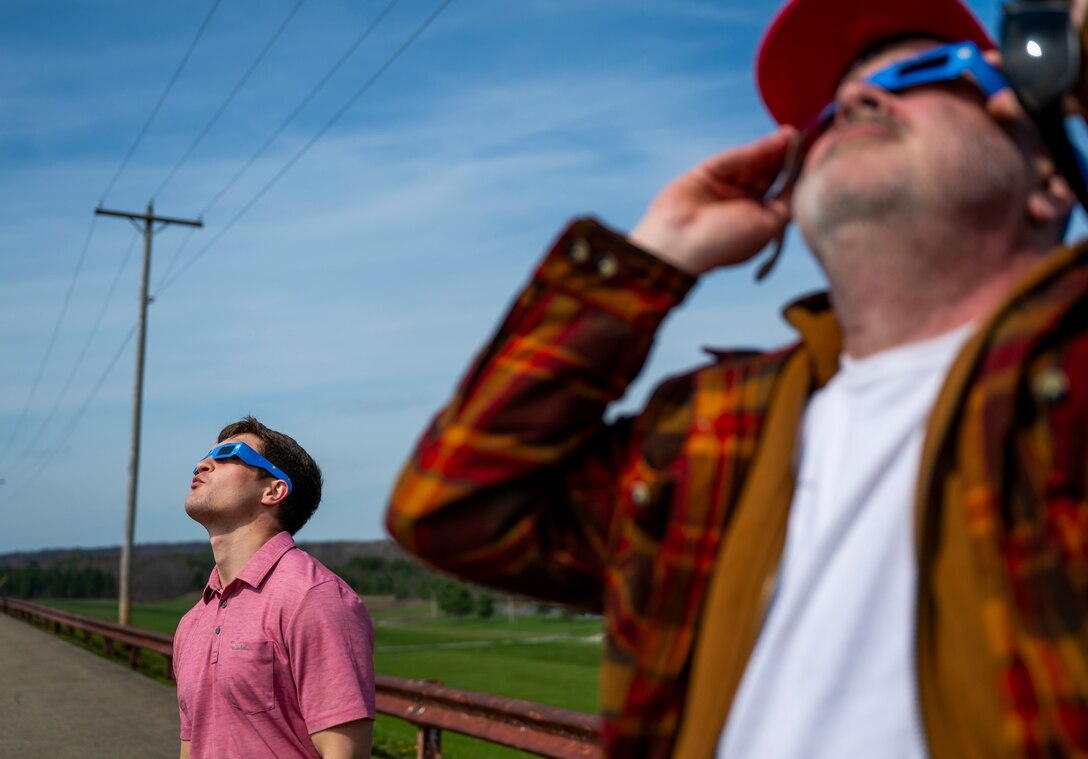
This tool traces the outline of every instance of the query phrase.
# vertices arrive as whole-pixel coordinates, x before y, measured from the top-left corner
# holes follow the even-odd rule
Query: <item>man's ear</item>
[[[270,480],[262,495],[261,504],[267,506],[277,506],[283,502],[288,495],[289,491],[286,481],[278,480]]]

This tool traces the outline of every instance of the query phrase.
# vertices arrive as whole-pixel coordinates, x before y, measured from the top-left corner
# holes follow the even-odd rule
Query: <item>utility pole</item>
[[[190,220],[154,216],[153,201],[149,201],[145,214],[123,212],[96,208],[95,214],[129,219],[144,235],[144,247],[137,331],[135,378],[128,492],[124,539],[122,545],[120,564],[119,605],[118,622],[124,625],[131,625],[131,571],[137,492],[140,444],[147,309],[149,302],[148,294],[152,239],[155,233],[154,223],[162,224],[159,230],[170,224],[203,227],[202,220]]]

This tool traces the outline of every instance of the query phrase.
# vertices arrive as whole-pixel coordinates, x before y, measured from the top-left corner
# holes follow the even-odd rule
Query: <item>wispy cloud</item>
[[[380,537],[383,500],[404,455],[566,218],[592,212],[620,229],[631,225],[662,182],[710,152],[753,138],[770,127],[751,85],[750,63],[759,29],[772,12],[767,2],[735,8],[695,0],[647,8],[616,1],[454,4],[442,21],[259,202],[152,304],[150,315],[139,540],[194,539],[201,533],[180,511],[189,469],[223,423],[252,412],[300,439],[326,468],[327,498],[304,538]],[[26,113],[0,122],[0,153],[37,139],[39,154],[0,178],[0,345],[19,360],[0,367],[0,447],[26,397],[96,200],[146,111],[122,101],[123,89],[97,75],[147,60],[134,85],[145,108],[194,30],[167,11],[169,24],[155,51],[114,32],[112,61],[93,44],[67,43],[40,71],[30,45],[4,48],[4,63],[25,73],[7,88]],[[127,461],[132,359],[125,355],[73,436],[16,504],[9,498],[34,460],[17,453],[4,464],[1,514],[1,550],[118,541]],[[196,213],[272,130],[350,38],[345,13],[357,30],[376,5],[303,18],[281,53],[156,203],[160,212],[180,216]],[[753,288],[748,271],[709,278],[668,326],[635,398],[653,378],[700,361],[700,344],[771,344],[787,337],[776,316],[780,301],[819,282],[793,250],[769,285]],[[110,206],[139,210],[235,76],[209,56],[198,61],[111,196]],[[313,104],[210,214],[178,260],[183,265],[202,249],[365,78],[397,38],[384,38]],[[32,433],[52,403],[133,231],[124,221],[101,220],[62,338],[26,425]],[[127,276],[70,398],[42,441],[48,452],[132,324],[135,306],[135,268]],[[260,36],[235,16],[207,40],[209,54]],[[154,284],[186,233],[173,227],[155,237]],[[388,29],[405,34],[434,4],[408,1]],[[318,63],[300,56],[308,43]]]

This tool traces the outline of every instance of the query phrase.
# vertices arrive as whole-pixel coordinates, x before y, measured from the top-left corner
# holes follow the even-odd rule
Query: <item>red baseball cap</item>
[[[883,39],[914,35],[932,37],[950,42],[971,40],[985,50],[996,46],[970,9],[958,0],[789,0],[770,25],[762,41],[757,59],[757,84],[765,104],[773,117],[780,123],[803,127],[833,99],[840,80],[859,55]]]

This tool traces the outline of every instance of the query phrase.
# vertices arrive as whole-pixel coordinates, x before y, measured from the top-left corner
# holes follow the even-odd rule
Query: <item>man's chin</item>
[[[897,218],[906,218],[914,207],[911,189],[902,177],[873,175],[879,173],[858,169],[848,175],[836,168],[830,170],[819,170],[804,178],[804,186],[799,186],[794,196],[794,217],[810,246],[820,240],[827,241],[835,238],[837,232],[859,223],[870,225],[875,221],[891,221]]]
[[[207,505],[196,499],[191,498],[186,500],[185,505],[185,509],[186,513],[190,518],[199,523],[204,524],[211,512]]]

